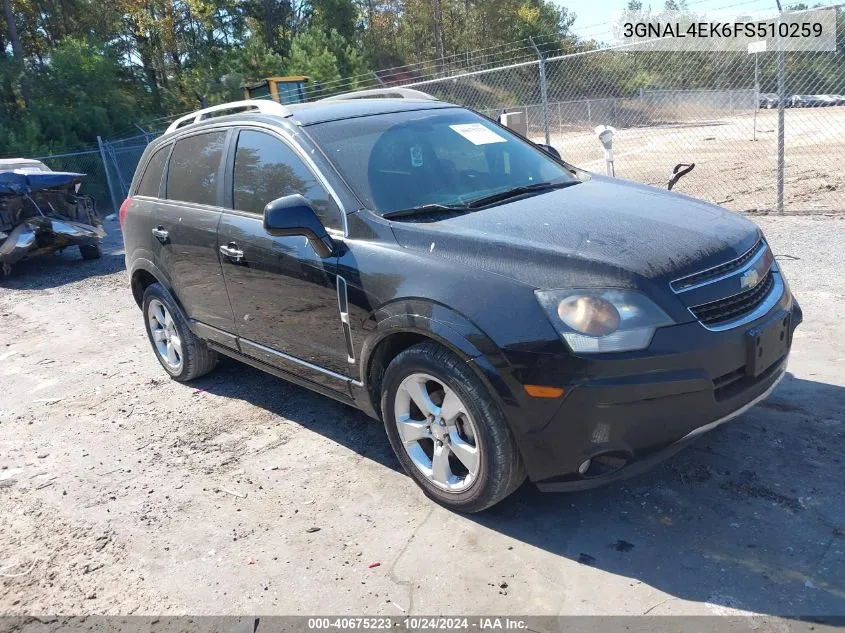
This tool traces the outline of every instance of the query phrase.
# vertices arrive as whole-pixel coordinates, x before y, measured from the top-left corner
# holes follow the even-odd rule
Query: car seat
[[[382,211],[400,210],[427,203],[438,201],[438,194],[447,194],[453,189],[454,167],[447,161],[439,159],[430,140],[422,132],[403,127],[394,127],[384,133],[372,148],[368,166],[368,178],[372,199],[378,209]]]

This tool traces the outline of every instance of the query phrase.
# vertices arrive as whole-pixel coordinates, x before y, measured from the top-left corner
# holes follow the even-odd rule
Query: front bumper
[[[780,365],[770,386],[762,393],[738,409],[710,423],[695,428],[679,439],[663,448],[647,453],[643,456],[626,462],[620,468],[594,476],[565,476],[557,480],[548,480],[536,483],[539,489],[545,492],[571,492],[590,489],[635,476],[649,470],[661,462],[676,454],[700,436],[741,415],[758,403],[766,399],[774,390],[784,375],[786,360],[785,358],[778,364]],[[622,462],[605,461],[604,469],[610,469]],[[624,459],[617,454],[611,453],[614,459]]]
[[[0,264],[9,266],[24,259],[73,246],[96,244],[102,241],[106,234],[101,225],[94,226],[71,220],[41,216],[37,216],[27,219],[13,229],[4,240],[0,241]]]
[[[526,427],[512,423],[530,477],[543,491],[575,491],[599,486],[640,473],[680,450],[698,436],[741,414],[771,393],[784,374],[793,331],[802,319],[801,309],[787,291],[767,315],[748,325],[724,332],[710,332],[696,322],[659,330],[647,352],[636,354],[605,355],[601,358],[581,359],[582,363],[562,363],[560,358],[537,358],[530,383],[562,386],[567,391],[558,410],[545,424]],[[787,352],[757,376],[748,375],[745,370],[748,359],[748,330],[782,314],[790,314]]]

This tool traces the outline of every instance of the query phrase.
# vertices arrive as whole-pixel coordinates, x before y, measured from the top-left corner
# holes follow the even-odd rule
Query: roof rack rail
[[[437,101],[437,98],[427,93],[409,88],[396,87],[392,88],[382,88],[356,91],[334,95],[319,100],[322,101],[347,100],[375,98],[408,99],[415,99]]]
[[[259,99],[257,100],[244,100],[221,104],[201,109],[178,118],[169,125],[164,134],[169,133],[181,127],[205,120],[212,113],[223,112],[229,110],[255,110],[263,114],[270,114],[285,117],[291,116],[291,111],[283,105],[275,101]]]

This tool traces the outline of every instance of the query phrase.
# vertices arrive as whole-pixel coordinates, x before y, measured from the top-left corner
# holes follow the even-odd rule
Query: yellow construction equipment
[[[263,79],[257,82],[249,83],[243,85],[245,99],[270,99],[282,104],[300,103],[305,101],[305,85],[310,79],[306,76],[276,76]]]

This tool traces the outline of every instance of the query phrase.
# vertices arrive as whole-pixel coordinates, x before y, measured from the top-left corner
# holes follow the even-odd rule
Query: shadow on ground
[[[562,557],[649,585],[677,599],[710,603],[716,614],[729,607],[772,615],[799,616],[845,615],[845,432],[845,388],[800,379],[788,374],[770,399],[731,423],[719,428],[651,472],[602,489],[572,494],[542,494],[529,482],[499,506],[466,519]],[[196,386],[219,395],[239,398],[298,423],[391,469],[400,469],[381,426],[353,409],[228,359],[215,374],[197,382]],[[665,601],[652,606],[650,612],[660,614]]]
[[[647,584],[680,599],[727,607],[774,615],[845,615],[845,415],[845,387],[798,379],[789,373],[771,398],[733,422],[714,431],[648,474],[601,489],[568,495],[548,496],[526,484],[512,498],[473,519],[482,525],[558,555]]]
[[[382,424],[370,418],[358,410],[257,369],[221,355],[219,365],[213,373],[192,382],[191,386],[219,396],[239,399],[295,422],[388,468],[398,471],[402,469],[390,446]]]

